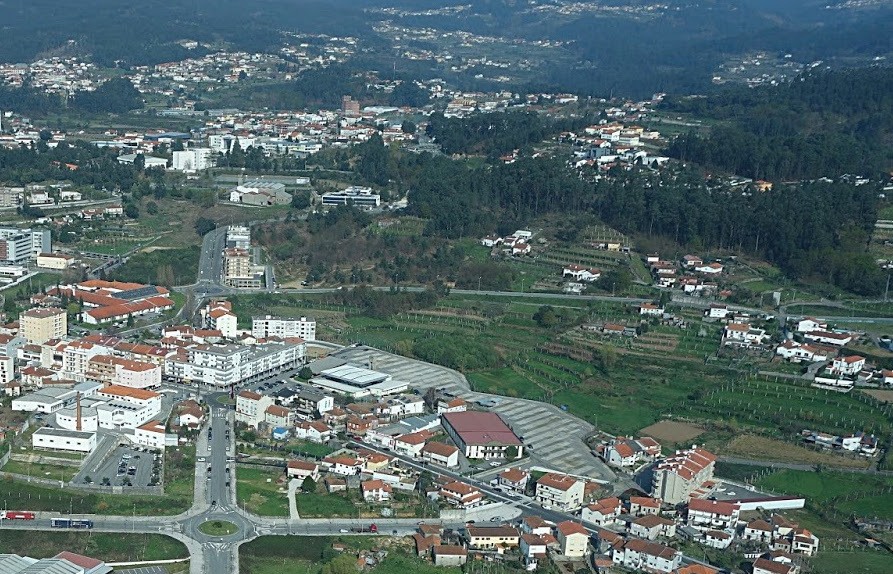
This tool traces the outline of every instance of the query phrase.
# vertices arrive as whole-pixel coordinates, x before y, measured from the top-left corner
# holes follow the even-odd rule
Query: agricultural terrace
[[[366,316],[360,308],[337,304],[337,298],[328,296],[260,298],[242,295],[232,299],[242,321],[254,314],[312,315],[318,319],[318,337],[347,344],[360,343],[463,371],[474,390],[566,405],[569,411],[610,433],[634,433],[660,420],[680,418],[693,422],[722,423],[736,432],[740,430],[789,438],[805,427],[830,432],[868,431],[883,435],[890,434],[892,407],[858,392],[847,395],[813,388],[799,382],[770,382],[752,378],[760,359],[717,357],[720,333],[719,325],[701,323],[698,311],[670,309],[686,320],[686,328],[653,324],[637,338],[621,338],[583,331],[578,325],[611,322],[634,326],[641,319],[633,307],[611,302],[451,295],[438,299],[436,306],[379,317]],[[533,318],[543,305],[552,305],[554,320],[545,327]]]

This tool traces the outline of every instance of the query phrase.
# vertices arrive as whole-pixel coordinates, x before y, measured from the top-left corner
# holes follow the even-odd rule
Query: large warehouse
[[[498,415],[490,412],[471,411],[444,413],[441,418],[443,427],[450,437],[469,459],[482,459],[505,458],[507,450],[513,446],[516,450],[515,457],[521,456],[523,452],[523,445],[520,440]]]

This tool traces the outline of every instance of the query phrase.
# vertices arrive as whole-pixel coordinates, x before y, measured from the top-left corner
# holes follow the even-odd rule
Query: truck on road
[[[6,519],[9,520],[35,520],[35,513],[28,511],[0,511],[0,520]]]
[[[368,526],[359,526],[351,528],[351,532],[358,533],[377,533],[378,529],[376,524],[373,523]]]

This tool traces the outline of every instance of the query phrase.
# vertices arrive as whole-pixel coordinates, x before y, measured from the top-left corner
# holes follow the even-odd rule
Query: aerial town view
[[[468,0],[148,0],[138,5],[102,0],[0,2],[0,555],[0,574],[625,574],[888,574],[893,572],[893,169],[893,1],[667,0]]]

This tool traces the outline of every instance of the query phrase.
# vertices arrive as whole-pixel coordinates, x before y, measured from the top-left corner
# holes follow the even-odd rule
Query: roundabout
[[[220,537],[225,537],[236,533],[239,529],[237,525],[231,522],[224,520],[211,519],[202,523],[198,526],[198,530],[207,536]]]

